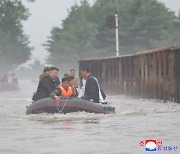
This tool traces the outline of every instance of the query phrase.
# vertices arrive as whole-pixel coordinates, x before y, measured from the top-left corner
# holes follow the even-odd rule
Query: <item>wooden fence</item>
[[[92,74],[98,79],[101,86],[105,91],[106,93],[111,94],[125,94],[138,97],[156,99],[167,100],[176,102],[180,103],[180,47],[173,46],[169,47],[142,52],[139,52],[136,54],[118,57],[107,58],[105,59],[101,59],[83,60],[79,61],[79,68],[85,66],[90,68]]]

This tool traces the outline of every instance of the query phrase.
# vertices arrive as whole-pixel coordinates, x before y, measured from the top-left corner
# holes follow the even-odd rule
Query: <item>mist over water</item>
[[[0,124],[0,153],[7,154],[22,154],[26,153],[31,154],[51,154],[49,153],[57,154],[61,153],[72,154],[100,154],[98,153],[118,154],[145,153],[144,148],[139,146],[139,140],[156,139],[162,140],[165,145],[179,145],[180,141],[180,134],[179,130],[180,126],[180,105],[175,103],[170,102],[164,103],[158,100],[151,100],[135,99],[124,96],[109,96],[107,98],[111,105],[116,107],[116,114],[108,114],[110,115],[87,113],[83,112],[75,113],[70,113],[65,115],[61,114],[50,114],[28,115],[25,114],[27,105],[31,103],[32,92],[36,90],[37,85],[33,84],[29,81],[19,81],[21,89],[19,92],[0,92]]]

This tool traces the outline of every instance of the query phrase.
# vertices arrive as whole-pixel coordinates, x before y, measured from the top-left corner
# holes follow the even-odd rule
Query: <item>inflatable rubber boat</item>
[[[17,91],[21,89],[16,85],[9,83],[0,83],[0,91]]]
[[[56,103],[56,102],[54,99],[50,98],[45,98],[33,103],[27,107],[26,113],[27,115],[30,114],[49,113],[64,113],[64,114],[72,112],[83,112],[81,111],[92,113],[102,113],[104,114],[115,113],[115,108],[106,104],[95,103],[87,101],[82,99],[76,98],[62,98],[61,96],[61,101],[60,103]]]

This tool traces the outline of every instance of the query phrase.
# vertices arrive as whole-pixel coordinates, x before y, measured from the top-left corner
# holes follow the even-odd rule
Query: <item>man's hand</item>
[[[88,100],[91,102],[94,102],[94,100],[92,99]]]
[[[61,99],[57,96],[54,97],[56,101],[56,103],[60,103],[61,101]]]

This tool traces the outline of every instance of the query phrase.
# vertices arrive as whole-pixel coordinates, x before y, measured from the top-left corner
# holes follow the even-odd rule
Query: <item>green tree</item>
[[[28,11],[25,7],[20,0],[1,0],[0,3],[0,67],[1,71],[13,69],[13,68],[18,66],[18,65],[23,63],[28,60],[31,54],[31,52],[30,54],[31,48],[29,47],[29,43],[28,36],[24,33],[23,29],[22,22],[23,21],[27,20],[29,16],[29,12]]]
[[[87,1],[83,1],[81,4],[81,8],[76,4],[70,9],[68,17],[63,22],[63,28],[55,27],[51,30],[51,35],[48,39],[47,43],[45,45],[50,53],[52,53],[50,56],[50,62],[53,62],[54,64],[58,64],[60,59],[61,60],[66,60],[70,57],[74,59],[85,57],[89,52],[89,56],[91,54],[90,52],[95,48],[91,45],[95,43],[97,32],[98,34],[97,28],[97,24],[90,21],[89,22],[89,17],[91,9],[90,5]],[[83,55],[82,51],[84,51]]]
[[[50,53],[49,60],[51,62],[58,63],[59,60],[68,59],[78,59],[85,58],[110,56],[115,55],[115,34],[114,29],[110,29],[106,26],[105,21],[108,15],[113,15],[116,11],[119,16],[119,28],[120,52],[124,54],[138,52],[136,51],[158,48],[163,46],[176,45],[180,43],[180,31],[178,27],[180,27],[179,17],[176,17],[174,13],[167,8],[166,8],[164,4],[159,2],[156,0],[96,0],[92,7],[87,0],[83,0],[79,6],[76,4],[70,9],[69,14],[62,24],[62,27],[56,27],[52,29],[51,35],[45,45],[47,49]]]

